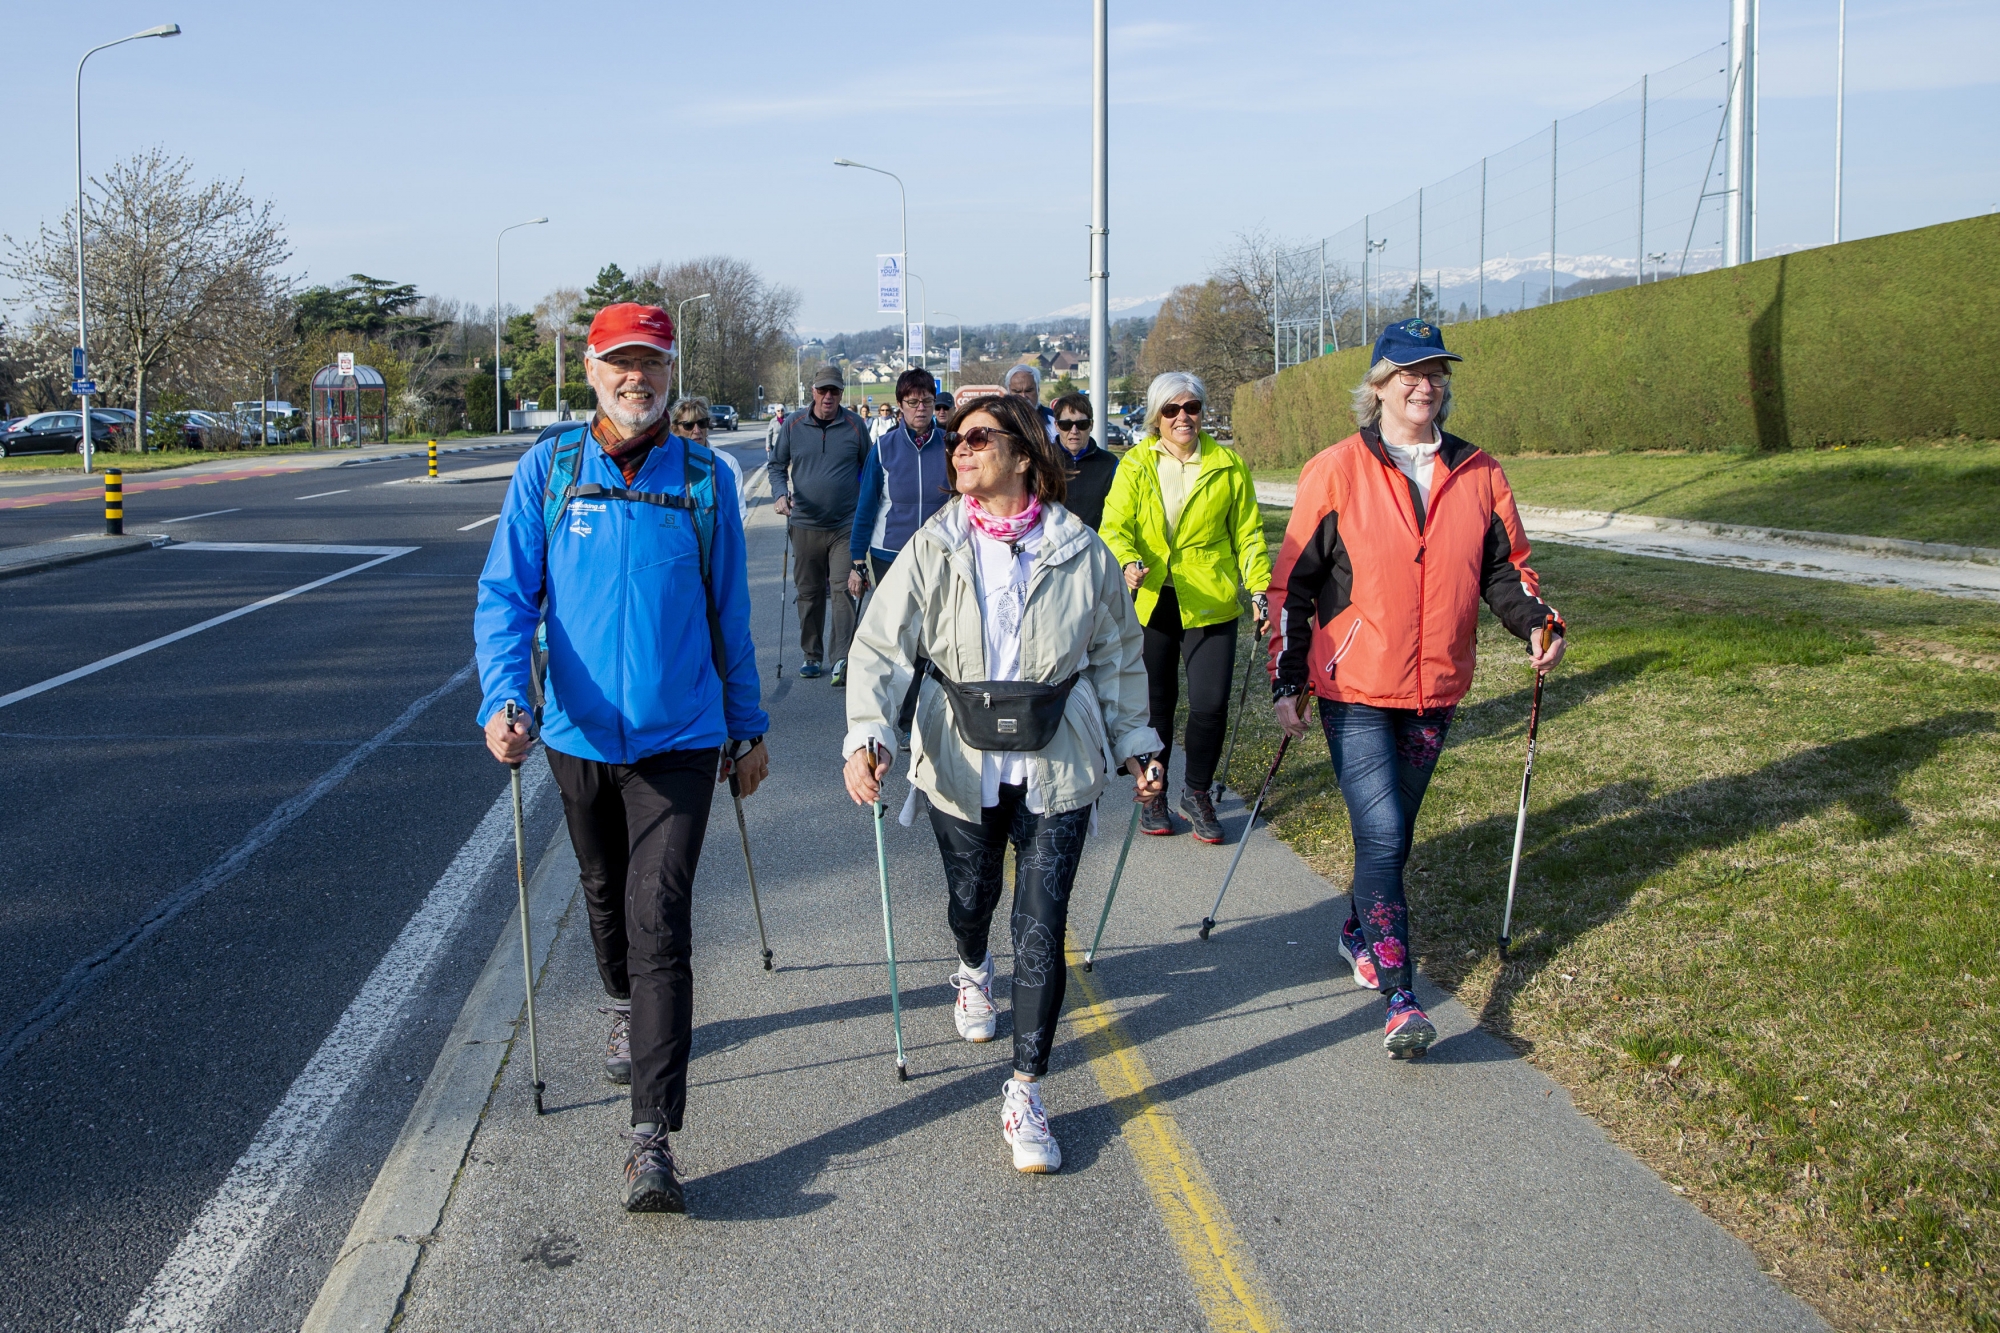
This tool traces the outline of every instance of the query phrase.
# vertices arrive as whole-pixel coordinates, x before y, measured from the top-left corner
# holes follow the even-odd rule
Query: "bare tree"
[[[792,287],[770,284],[746,261],[725,256],[711,256],[671,265],[656,263],[634,273],[632,283],[642,291],[658,293],[659,304],[673,312],[681,301],[707,292],[709,299],[689,306],[680,337],[687,391],[707,394],[712,401],[739,404],[748,412],[769,368],[791,359],[790,331],[801,299]]]
[[[189,384],[235,382],[266,362],[276,309],[287,292],[280,270],[291,254],[270,206],[245,195],[240,182],[195,183],[191,163],[154,150],[136,155],[90,182],[81,225],[92,329],[112,372],[104,376],[113,387],[129,390],[140,420],[145,421],[149,377],[166,376]],[[57,227],[43,226],[26,242],[6,236],[4,270],[22,286],[21,304],[33,307],[38,321],[59,328],[65,310],[72,310],[78,217],[68,212]]]
[[[1166,299],[1138,355],[1138,370],[1142,381],[1169,370],[1189,370],[1203,378],[1212,411],[1226,416],[1238,384],[1272,373],[1272,299],[1278,283],[1277,255],[1285,245],[1261,231],[1240,232],[1231,248],[1218,257],[1205,280],[1175,288]]]

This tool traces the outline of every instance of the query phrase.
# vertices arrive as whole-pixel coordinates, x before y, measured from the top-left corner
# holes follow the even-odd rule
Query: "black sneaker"
[[[813,659],[808,659],[798,672],[799,677],[805,679],[815,679],[824,674],[824,668],[819,660]]]
[[[662,1130],[650,1134],[634,1133],[624,1136],[633,1143],[624,1172],[626,1187],[624,1206],[627,1212],[657,1212],[686,1213],[683,1187],[676,1177],[676,1163],[670,1148],[668,1132]]]
[[[1149,836],[1171,836],[1175,831],[1164,793],[1142,802],[1140,825],[1142,831]]]
[[[628,1085],[631,1079],[630,1026],[630,1007],[613,1006],[600,1007],[599,1012],[610,1015],[612,1021],[607,1043],[604,1069],[608,1080],[615,1084]]]
[[[1206,790],[1189,790],[1184,793],[1179,810],[1192,823],[1192,835],[1195,840],[1210,844],[1221,844],[1224,839],[1224,831],[1217,818],[1210,793]]]
[[[829,683],[832,687],[840,688],[845,686],[847,678],[847,660],[843,658],[836,661],[831,670]]]

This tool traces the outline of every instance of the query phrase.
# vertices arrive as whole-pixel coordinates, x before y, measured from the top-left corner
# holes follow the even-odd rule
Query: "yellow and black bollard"
[[[104,474],[105,516],[107,535],[123,535],[123,520],[122,471],[118,469],[107,469]]]
[[[434,481],[438,476],[438,447],[435,439],[428,442],[428,477]]]

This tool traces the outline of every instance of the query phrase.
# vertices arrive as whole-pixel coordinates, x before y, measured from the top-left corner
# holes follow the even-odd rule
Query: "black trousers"
[[[1038,1078],[1046,1072],[1066,985],[1064,947],[1068,901],[1089,825],[1090,807],[1055,815],[1035,815],[1027,809],[1025,785],[1002,785],[998,805],[983,809],[977,825],[931,807],[931,819],[943,860],[949,895],[948,918],[961,961],[976,968],[987,958],[991,922],[1001,894],[1005,846],[1011,839],[1016,851],[1015,893],[1011,924],[1015,963],[1012,992],[1015,1070]]]
[[[790,529],[801,649],[807,659],[831,663],[846,658],[855,626],[855,605],[846,591],[850,562],[848,557],[850,533],[846,528],[835,530],[819,529],[793,524]]]
[[[710,748],[668,751],[626,765],[608,764],[547,750],[551,769],[562,795],[567,825],[578,862],[597,961],[605,989],[612,998],[631,1001],[631,1124],[660,1123],[676,1133],[682,1127],[691,1036],[691,888],[706,832],[720,752]]]
[[[1166,745],[1159,756],[1163,766],[1171,752],[1174,722],[1179,700],[1179,675],[1184,663],[1188,680],[1189,716],[1185,734],[1185,786],[1190,792],[1211,787],[1225,740],[1238,637],[1238,620],[1183,630],[1176,590],[1170,585],[1162,589],[1158,603],[1144,630],[1143,659],[1147,671],[1150,723]]]

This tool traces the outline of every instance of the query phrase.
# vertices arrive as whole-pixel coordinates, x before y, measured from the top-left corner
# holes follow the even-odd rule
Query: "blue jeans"
[[[1375,961],[1380,987],[1384,992],[1410,988],[1414,974],[1403,876],[1420,807],[1444,743],[1456,707],[1418,711],[1379,708],[1363,704],[1320,700],[1320,714],[1334,771],[1349,813],[1354,849],[1351,913]]]

